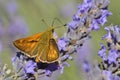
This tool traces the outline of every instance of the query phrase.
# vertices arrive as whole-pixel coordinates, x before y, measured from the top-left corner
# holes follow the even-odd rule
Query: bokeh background
[[[24,37],[40,32],[44,31],[51,25],[54,18],[58,18],[62,23],[58,22],[60,21],[55,21],[54,27],[55,26],[60,26],[67,23],[71,21],[72,19],[73,14],[77,12],[77,5],[83,2],[81,1],[83,0],[0,0],[0,63],[8,64],[8,67],[12,69],[11,60],[12,57],[15,56],[16,53],[14,52],[19,51],[13,46],[12,42],[16,39]],[[63,74],[59,75],[57,80],[84,80],[86,75],[82,69],[82,61],[84,61],[86,59],[90,61],[90,62],[94,64],[96,61],[100,61],[99,56],[98,58],[97,53],[100,48],[100,42],[102,42],[101,37],[102,36],[106,33],[102,27],[99,31],[95,31],[91,33],[92,37],[92,39],[85,42],[84,46],[81,49],[81,53],[77,55],[73,55],[73,61],[67,61],[71,64],[70,65],[69,67],[65,67],[64,72]],[[120,4],[119,6],[120,0],[110,0],[109,10],[114,14],[108,18],[108,23],[104,25],[107,26],[113,24],[120,25]],[[60,37],[63,35],[66,30],[65,26],[54,30],[58,35]],[[43,22],[42,21],[43,18],[47,24],[47,25]]]

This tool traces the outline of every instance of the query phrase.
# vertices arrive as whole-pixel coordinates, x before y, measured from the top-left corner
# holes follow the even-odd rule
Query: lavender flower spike
[[[111,25],[111,26],[105,28],[105,29],[107,32],[107,34],[102,37],[106,42],[107,44],[106,49],[104,48],[105,49],[103,53],[102,49],[103,51],[103,45],[101,48],[99,52],[100,55],[100,53],[104,54],[106,59],[103,58],[99,55],[102,59],[102,61],[100,65],[101,65],[100,68],[101,69],[103,70],[103,73],[107,73],[108,75],[107,74],[107,79],[105,80],[120,80],[120,75],[119,71],[120,63],[119,59],[120,57],[120,43],[119,45],[120,41],[119,43],[120,39],[120,36],[119,38],[120,32],[120,27],[116,25],[116,26]]]

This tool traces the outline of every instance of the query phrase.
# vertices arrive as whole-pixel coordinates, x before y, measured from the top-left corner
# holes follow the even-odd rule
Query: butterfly
[[[58,47],[58,46],[55,39],[53,37],[54,28],[52,27],[48,27],[48,29],[46,31],[38,33],[34,35],[29,37],[23,38],[13,41],[14,46],[20,50],[26,55],[31,58],[35,58],[36,63],[37,62],[50,63],[52,63],[58,61],[59,57],[59,52],[60,54]]]

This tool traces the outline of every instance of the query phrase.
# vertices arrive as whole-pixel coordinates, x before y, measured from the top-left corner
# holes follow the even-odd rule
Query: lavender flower
[[[3,25],[2,18],[0,18],[0,36],[1,38],[4,34],[4,30],[5,32]]]
[[[18,5],[15,0],[10,0],[6,5],[6,1],[5,0],[1,0],[0,3],[1,7],[0,5],[1,9],[3,9],[3,13],[4,13],[6,17],[2,16],[1,18],[0,16],[0,50],[2,49],[3,52],[5,50],[3,49],[7,50],[4,48],[4,46],[6,47],[10,47],[9,48],[12,53],[15,53],[15,49],[13,47],[11,42],[18,36],[22,36],[27,34],[28,33],[28,29],[26,23],[23,18],[19,13],[18,15]],[[8,43],[10,44],[6,44],[5,40],[6,41],[6,40],[10,42],[7,42]],[[1,45],[5,45],[3,46]]]
[[[17,17],[13,17],[15,18],[10,21],[8,31],[10,36],[14,39],[14,37],[19,36],[17,35],[21,36],[26,35],[28,32],[27,26],[24,20],[21,16],[15,16]],[[22,33],[22,34],[21,35],[21,33]]]
[[[102,37],[106,42],[107,43],[107,47],[103,46],[105,45],[101,46],[100,52],[99,50],[99,55],[102,59],[102,61],[100,65],[99,64],[100,68],[101,69],[102,69],[104,74],[104,72],[106,72],[105,75],[107,72],[107,80],[119,80],[120,78],[119,74],[120,76],[119,69],[120,65],[119,62],[120,54],[119,50],[120,48],[119,43],[120,27],[118,26],[112,26],[112,25],[109,27],[105,27],[105,29],[107,32],[107,34]],[[101,56],[102,54],[103,56],[103,57]],[[106,58],[103,58],[104,56]]]
[[[29,73],[34,74],[36,72],[34,71],[37,65],[36,63],[31,60],[29,60],[26,64],[24,68],[25,72],[25,73]]]
[[[2,37],[4,34],[4,27],[3,29],[2,19],[0,17],[0,52],[2,52],[3,46]]]
[[[91,65],[89,61],[84,61],[83,66],[83,68],[86,73],[86,75],[87,75],[85,80],[104,80],[100,69],[99,68],[96,63],[92,65]],[[106,80],[106,79],[105,78],[105,80]]]
[[[0,42],[0,52],[2,52],[2,50],[3,46],[1,40]]]
[[[87,73],[89,72],[91,67],[89,62],[88,61],[84,61],[83,68]]]
[[[41,76],[42,75],[51,76],[52,72],[53,72],[58,69],[58,62],[53,63],[49,64],[40,62],[38,63],[36,63],[34,58],[30,58],[23,54],[24,53],[18,52],[16,56],[17,57],[15,57],[12,59],[13,63],[14,71],[18,73],[14,73],[18,76],[15,76],[20,79],[21,79],[21,77],[26,79],[30,79],[31,77],[31,76],[35,78],[39,78],[38,77],[37,75]]]
[[[11,0],[6,6],[6,9],[5,9],[8,14],[8,19],[9,23],[8,28],[8,32],[9,36],[13,38],[13,39],[17,36],[19,35],[20,36],[26,35],[28,32],[28,30],[26,22],[25,22],[23,17],[18,14],[18,8],[17,10],[18,6],[15,0]]]
[[[67,48],[66,47],[69,43],[68,39],[67,41],[66,38],[62,37],[64,38],[59,39],[58,42],[59,46],[58,46],[60,51],[63,51],[61,50],[66,51],[67,51]]]
[[[103,59],[101,60],[107,60],[106,47],[102,44],[101,43],[101,48],[99,52],[98,51],[98,55]]]
[[[6,6],[7,14],[8,12],[10,16],[11,14],[11,16],[16,14],[17,10],[18,10],[18,6],[16,2],[13,0],[11,0]]]

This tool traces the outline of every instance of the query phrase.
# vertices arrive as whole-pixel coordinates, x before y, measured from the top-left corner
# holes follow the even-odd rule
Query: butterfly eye
[[[51,42],[55,40],[53,38],[49,40],[51,41]]]
[[[52,29],[52,33],[54,33],[54,29]]]

